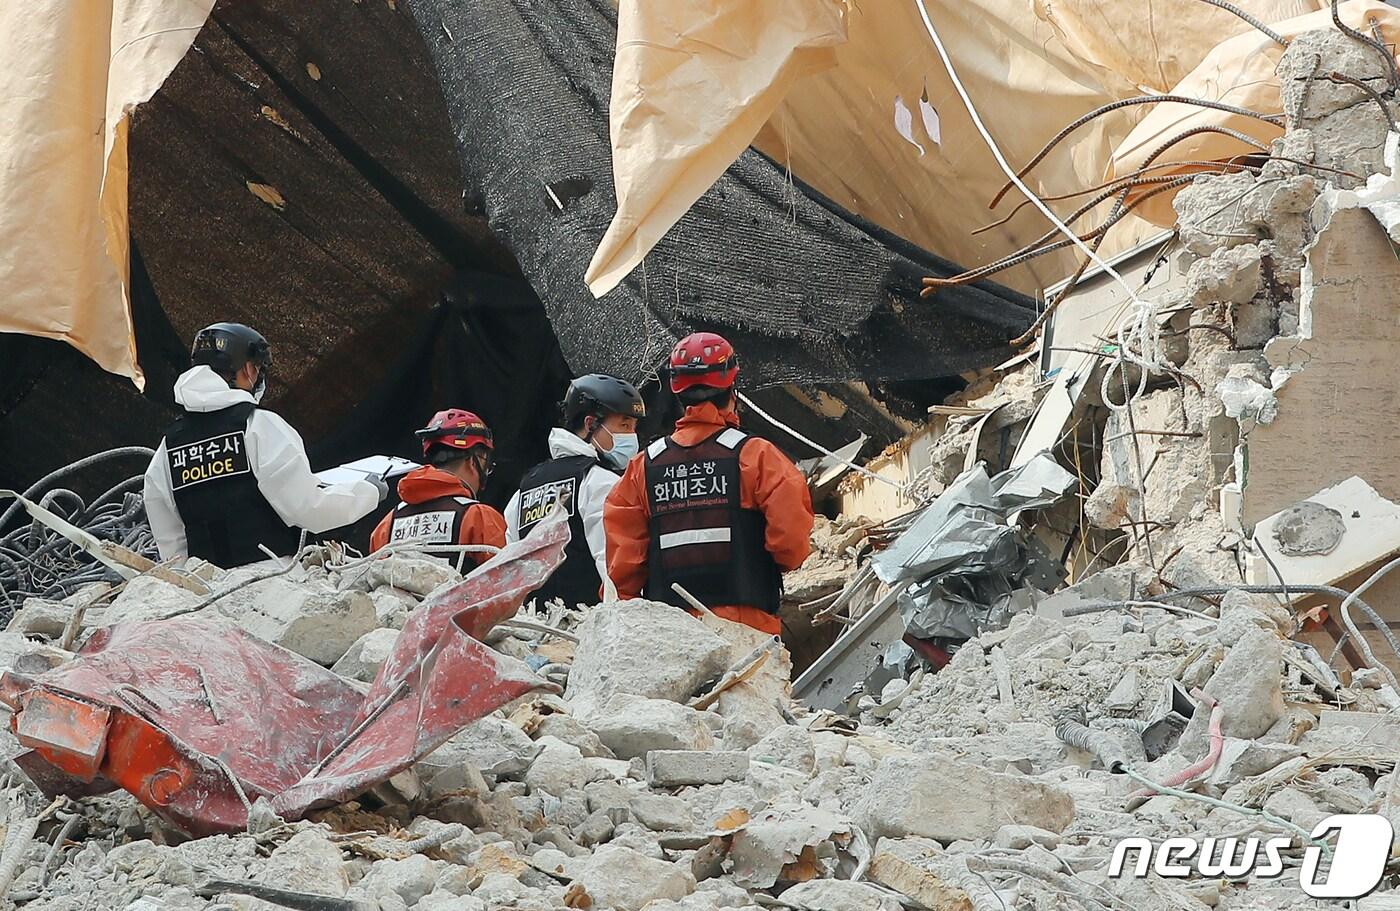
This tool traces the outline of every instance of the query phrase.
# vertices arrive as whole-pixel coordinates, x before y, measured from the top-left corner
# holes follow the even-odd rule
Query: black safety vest
[[[522,540],[536,524],[548,515],[555,503],[562,503],[569,516],[570,539],[565,549],[565,560],[546,582],[529,597],[541,604],[557,597],[567,606],[598,603],[602,580],[589,545],[578,499],[587,473],[595,467],[605,467],[594,457],[585,454],[548,460],[533,467],[523,476],[520,487],[518,526]]]
[[[187,412],[173,423],[164,436],[175,504],[185,527],[188,554],[211,562],[226,569],[268,559],[258,547],[259,543],[281,557],[294,553],[300,536],[298,530],[286,524],[261,493],[247,453],[246,432],[248,422],[257,406],[252,403],[240,403],[214,412]]]
[[[650,540],[645,597],[683,607],[690,605],[671,588],[677,582],[706,606],[749,606],[775,615],[779,609],[782,589],[781,572],[765,545],[766,520],[760,511],[741,508],[739,455],[750,436],[730,427],[689,448],[664,437],[646,449],[645,462]]]
[[[386,545],[410,541],[421,544],[459,545],[461,538],[461,530],[466,512],[479,501],[465,496],[443,496],[415,504],[401,502],[394,510]],[[442,558],[456,565],[460,552],[445,551],[439,552],[425,551],[428,555]],[[462,562],[465,570],[472,567],[475,561],[470,557]]]

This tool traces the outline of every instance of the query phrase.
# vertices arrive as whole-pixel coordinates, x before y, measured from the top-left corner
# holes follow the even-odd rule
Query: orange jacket
[[[400,480],[397,487],[398,496],[404,502],[415,505],[439,498],[466,496],[475,499],[475,493],[455,476],[436,467],[426,466],[414,470]],[[468,508],[463,518],[458,543],[464,545],[488,545],[498,547],[505,547],[505,520],[501,513],[489,505],[477,503]],[[394,513],[392,508],[381,520],[372,533],[370,542],[371,552],[379,550],[387,543]],[[486,553],[467,553],[467,557],[478,565],[492,556]]]
[[[755,438],[740,450],[740,507],[763,512],[766,522],[765,546],[782,571],[798,568],[808,556],[814,516],[806,481],[789,458],[768,440]],[[604,511],[608,573],[621,598],[638,597],[648,577],[649,511],[645,477],[645,453],[634,457],[606,500]],[[728,426],[739,426],[738,414],[720,411],[712,402],[688,407],[670,438],[679,445],[693,446]],[[718,614],[776,633],[776,618],[748,607],[710,606]],[[753,621],[749,614],[762,614],[763,625]]]

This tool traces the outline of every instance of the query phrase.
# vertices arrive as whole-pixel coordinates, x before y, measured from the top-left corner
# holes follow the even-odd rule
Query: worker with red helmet
[[[671,389],[686,408],[670,436],[661,438],[633,458],[605,503],[608,573],[621,598],[643,597],[694,610],[672,587],[676,583],[718,615],[773,634],[780,634],[781,572],[797,568],[808,555],[814,517],[806,481],[791,460],[772,443],[740,431],[734,388],[739,363],[730,343],[717,334],[702,331],[683,338],[671,352],[668,372]]]
[[[491,430],[478,415],[456,408],[437,412],[426,427],[418,432],[427,464],[403,476],[396,489],[402,502],[383,517],[371,535],[371,552],[401,542],[447,545],[488,545],[499,548],[505,546],[505,520],[500,512],[476,499],[491,472],[494,450]],[[491,553],[468,553],[465,565],[480,564],[490,558]],[[456,562],[459,554],[450,550],[428,554]]]

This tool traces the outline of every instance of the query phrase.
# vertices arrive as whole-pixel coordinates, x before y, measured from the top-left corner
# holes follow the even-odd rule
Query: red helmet
[[[454,408],[436,412],[426,428],[416,431],[416,435],[421,439],[425,457],[435,444],[465,450],[483,444],[489,451],[494,449],[491,431],[484,421],[476,414],[465,410]]]
[[[693,387],[704,386],[725,389],[733,387],[738,373],[738,361],[732,345],[720,335],[709,332],[697,332],[682,338],[672,350],[669,362],[670,388],[674,394]]]

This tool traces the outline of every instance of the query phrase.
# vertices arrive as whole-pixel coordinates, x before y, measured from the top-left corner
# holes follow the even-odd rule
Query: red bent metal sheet
[[[341,678],[305,658],[252,637],[223,619],[196,614],[161,621],[121,624],[94,634],[75,660],[30,680],[10,673],[0,677],[0,698],[14,710],[11,726],[27,751],[15,760],[49,794],[85,795],[123,787],[171,824],[195,836],[245,829],[248,803],[265,796],[279,815],[295,819],[314,807],[347,799],[407,768],[470,723],[531,690],[552,687],[522,664],[485,646],[480,640],[496,623],[513,615],[527,596],[560,564],[569,534],[566,518],[558,514],[413,612],[367,696],[362,697]]]

